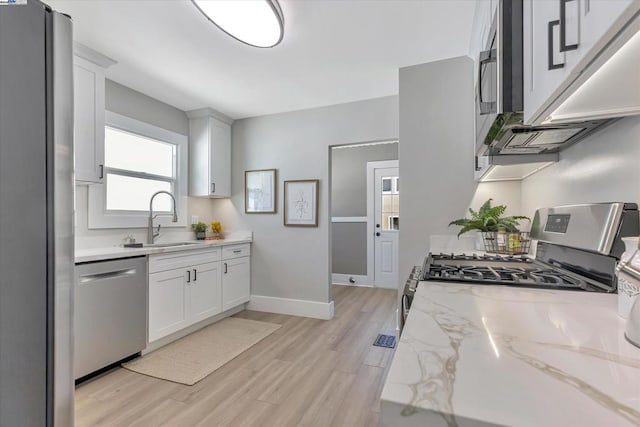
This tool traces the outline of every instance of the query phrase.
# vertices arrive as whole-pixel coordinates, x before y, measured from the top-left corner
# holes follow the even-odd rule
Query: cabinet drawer
[[[221,257],[221,248],[209,248],[207,249],[193,250],[181,252],[176,252],[165,254],[149,255],[149,273],[154,273],[156,272],[188,267],[195,265],[213,262],[220,261]]]
[[[237,258],[242,257],[250,256],[250,243],[242,244],[227,246],[222,247],[222,259],[225,260]]]

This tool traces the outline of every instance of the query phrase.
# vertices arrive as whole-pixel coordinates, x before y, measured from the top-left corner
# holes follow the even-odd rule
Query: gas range
[[[430,253],[426,259],[423,269],[423,280],[429,280],[499,284],[528,287],[593,291],[604,290],[593,284],[587,279],[561,269],[552,267],[536,261],[530,258],[487,255],[482,256],[461,254],[457,255],[437,254]]]
[[[540,209],[535,213],[530,236],[538,241],[535,259],[523,256],[513,256],[492,254],[480,255],[429,253],[422,266],[422,281],[428,281],[473,283],[551,289],[603,292],[615,292],[617,288],[615,269],[623,248],[622,237],[639,235],[640,222],[637,205],[632,203],[602,203],[598,204],[577,205]]]

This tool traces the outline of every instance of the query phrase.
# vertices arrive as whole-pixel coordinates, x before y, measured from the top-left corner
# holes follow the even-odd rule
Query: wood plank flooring
[[[380,407],[379,398],[394,350],[371,346],[378,333],[394,335],[396,324],[396,290],[334,286],[335,318],[329,321],[250,311],[243,311],[235,316],[281,324],[279,330],[193,386],[187,386],[149,377],[119,368],[76,388],[76,426],[136,426],[140,427],[239,426],[283,427],[290,426],[374,426],[378,424]]]

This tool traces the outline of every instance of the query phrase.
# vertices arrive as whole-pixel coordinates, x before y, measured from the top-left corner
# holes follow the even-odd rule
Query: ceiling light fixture
[[[194,4],[212,23],[235,39],[251,46],[263,48],[273,47],[281,42],[284,32],[284,20],[282,12],[277,0],[191,0]]]

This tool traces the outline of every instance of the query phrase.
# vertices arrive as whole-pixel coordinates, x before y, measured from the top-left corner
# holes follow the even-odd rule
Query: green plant
[[[472,218],[464,218],[455,220],[449,223],[449,226],[455,225],[462,227],[458,233],[458,237],[463,234],[470,231],[475,230],[483,232],[493,232],[497,231],[502,227],[508,232],[518,231],[518,225],[521,220],[531,220],[525,216],[510,216],[502,217],[507,208],[505,205],[491,206],[491,197],[476,211],[470,208],[469,211]]]
[[[198,222],[191,225],[192,228],[194,232],[198,233],[207,231],[208,226],[207,224],[202,222]]]

